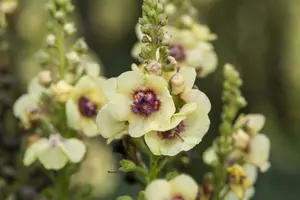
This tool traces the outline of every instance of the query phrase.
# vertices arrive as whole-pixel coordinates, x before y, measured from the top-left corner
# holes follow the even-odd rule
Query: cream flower
[[[175,106],[172,97],[169,92],[166,80],[161,77],[153,75],[147,75],[137,71],[130,71],[122,74],[117,78],[116,87],[116,93],[110,96],[109,106],[107,108],[110,110],[106,112],[99,112],[99,115],[107,113],[111,113],[111,116],[116,120],[128,123],[128,132],[131,137],[139,137],[150,131],[170,124],[171,117],[175,112]],[[104,126],[108,124],[100,122],[103,120],[98,120],[98,124]],[[103,118],[101,115],[99,119]]]
[[[85,155],[86,149],[84,144],[80,140],[72,138],[73,139],[66,139],[57,134],[53,134],[55,135],[51,135],[49,139],[44,138],[40,139],[34,143],[30,146],[28,148],[25,153],[24,159],[23,161],[25,166],[31,165],[34,161],[38,159],[45,168],[48,169],[58,170],[62,168],[69,162],[73,163],[77,163],[81,161]]]
[[[77,69],[77,73],[78,75],[85,74],[89,76],[97,77],[100,76],[100,72],[101,68],[99,64],[97,62],[93,61],[93,59],[89,57],[84,57],[80,60],[79,64],[76,69]]]
[[[58,102],[64,103],[69,99],[73,89],[73,86],[69,84],[64,80],[61,80],[56,83],[57,84],[53,84],[52,83],[51,88],[55,97]]]
[[[199,24],[193,24],[190,29],[179,29],[172,27],[167,28],[172,36],[172,41],[170,47],[169,46],[170,51],[170,55],[172,56],[183,66],[191,67],[195,68],[199,77],[204,77],[214,71],[218,63],[217,56],[212,45],[211,45],[210,41],[216,39],[215,35],[210,33],[208,28]]]
[[[245,131],[251,135],[255,135],[256,134],[262,129],[265,124],[265,118],[263,115],[259,114],[249,114],[245,115],[240,115],[235,124],[236,127],[244,128],[246,129]]]
[[[14,102],[13,111],[14,115],[21,120],[21,122],[25,129],[27,129],[31,127],[31,122],[37,119],[39,112],[39,101],[42,94],[47,92],[47,91],[44,87],[40,85],[37,77],[31,80],[28,86],[28,93],[23,95],[17,99],[15,103]]]
[[[197,196],[198,190],[198,186],[196,182],[189,176],[184,174],[178,176],[170,181],[169,182],[165,180],[156,180],[150,183],[147,187],[145,191],[145,195],[147,200],[173,200],[177,199],[184,200],[195,200]]]
[[[103,105],[107,102],[107,98],[104,92],[103,87],[105,80],[99,77],[98,78],[94,77],[87,76],[83,76],[76,84],[73,89],[69,99],[66,104],[66,113],[69,127],[70,127],[78,131],[81,131],[88,136],[91,137],[95,136],[99,134],[95,120],[97,114]]]
[[[251,139],[249,146],[249,152],[247,158],[249,162],[259,167],[259,168],[261,172],[265,172],[269,169],[270,165],[269,159],[270,149],[270,141],[268,137],[266,135],[262,134],[258,134]]]
[[[111,149],[108,148],[108,146],[98,141],[93,139],[87,143],[87,148],[88,150],[85,158],[81,165],[79,170],[71,177],[71,181],[72,185],[81,187],[84,186],[89,185],[93,187],[92,194],[93,196],[102,197],[106,196],[112,193],[115,189],[118,183],[119,176],[116,174],[108,173],[108,171],[116,171],[116,162],[113,156]]]
[[[162,155],[173,156],[183,151],[187,151],[191,149],[201,142],[202,139],[208,130],[210,123],[207,113],[202,110],[198,108],[196,103],[189,103],[182,107],[179,113],[177,113],[172,117],[170,126],[162,128],[158,130],[149,132],[145,136],[145,141],[152,153],[156,155]]]

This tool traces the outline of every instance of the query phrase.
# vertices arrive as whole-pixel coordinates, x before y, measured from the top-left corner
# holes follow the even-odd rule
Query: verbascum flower
[[[104,197],[112,193],[115,189],[119,181],[118,180],[119,178],[117,174],[109,173],[107,171],[116,171],[116,162],[113,156],[112,152],[108,147],[108,146],[96,140],[86,142],[87,148],[87,153],[83,161],[80,166],[80,168],[71,178],[71,184],[75,186],[79,186],[80,187],[88,185],[92,186],[92,195],[96,197]]]
[[[51,86],[52,91],[55,98],[58,102],[64,103],[69,99],[73,89],[73,86],[68,83],[64,80],[61,80]]]
[[[257,179],[257,170],[256,166],[247,163],[242,166],[245,172],[246,173],[249,180],[252,184],[252,186],[246,189],[244,197],[243,196],[242,200],[249,200],[254,196],[255,190],[253,186]],[[239,200],[242,198],[240,198],[232,191],[230,191],[225,195],[224,200]],[[221,193],[222,195],[222,192]]]
[[[101,108],[108,100],[104,92],[103,87],[105,79],[98,77],[99,78],[87,76],[82,76],[78,81],[70,94],[70,97],[66,104],[66,111],[67,119],[69,127],[82,132],[89,137],[95,136],[99,134],[95,121],[97,113]]]
[[[259,132],[263,127],[265,123],[265,116],[258,114],[250,114],[246,115],[243,115],[238,118],[235,124],[235,127],[239,127],[238,131],[233,134],[234,144],[237,149],[232,153],[231,157],[237,158],[242,157],[246,158],[247,162],[251,163],[259,167],[260,171],[264,172],[268,170],[270,166],[269,158],[270,150],[270,142],[269,138],[265,135]]]
[[[210,123],[209,119],[206,113],[202,110],[198,108],[196,103],[190,103],[183,106],[179,113],[176,113],[172,118],[170,127],[165,127],[156,131],[151,131],[145,135],[145,141],[152,153],[156,155],[162,155],[173,156],[183,151],[187,151],[191,149],[201,142],[202,139],[208,130]]]
[[[76,163],[80,162],[83,158],[85,154],[86,150],[85,145],[80,140],[73,138],[69,139],[63,138],[58,134],[54,134],[49,137],[49,139],[45,138],[40,139],[28,147],[25,153],[24,160],[23,160],[25,167],[30,165],[38,159],[42,165],[47,169],[51,169],[56,170],[62,169],[68,162],[72,163]]]
[[[27,129],[31,127],[31,122],[37,120],[40,113],[39,106],[39,102],[40,98],[43,93],[47,93],[47,89],[41,85],[40,86],[39,81],[37,77],[31,80],[28,86],[28,93],[23,95],[16,100],[13,107],[13,112],[16,117],[19,118],[24,128]]]
[[[159,76],[145,74],[139,71],[130,71],[122,74],[116,79],[116,93],[110,97],[107,108],[108,112],[99,112],[99,115],[105,115],[103,116],[98,116],[99,119],[104,119],[106,114],[110,113],[113,118],[119,121],[128,123],[128,134],[132,137],[140,137],[150,131],[170,124],[171,117],[175,112],[175,106],[172,97],[169,92],[167,80]],[[107,126],[101,120],[97,120],[99,126]]]
[[[190,176],[183,174],[178,176],[170,181],[169,182],[165,180],[156,180],[150,183],[147,187],[145,191],[145,195],[147,200],[195,200],[197,196],[198,190],[198,186],[196,182]]]
[[[248,176],[243,168],[239,165],[236,164],[232,166],[227,168],[227,177],[229,185],[231,190],[239,199],[243,199],[245,196],[247,189],[251,187],[252,185]]]

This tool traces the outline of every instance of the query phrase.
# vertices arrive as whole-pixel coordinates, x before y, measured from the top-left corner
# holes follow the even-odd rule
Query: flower
[[[263,127],[265,123],[265,116],[258,114],[249,114],[247,115],[241,115],[237,120],[234,126],[237,128],[239,128],[236,133],[233,134],[234,144],[237,149],[232,153],[231,157],[235,158],[244,157],[248,162],[253,164],[259,167],[261,172],[264,172],[268,170],[270,166],[269,158],[270,150],[270,142],[269,138],[265,135],[259,132]]]
[[[198,186],[196,182],[189,176],[184,174],[181,174],[175,178],[168,182],[168,181],[161,179],[156,180],[150,183],[147,187],[145,191],[145,195],[148,200],[195,200],[197,196],[198,190]]]
[[[196,103],[189,103],[182,107],[179,113],[177,113],[172,117],[170,126],[159,129],[155,131],[148,132],[145,136],[145,141],[152,153],[156,155],[162,155],[173,156],[183,151],[187,151],[191,149],[201,142],[202,138],[208,130],[210,123],[207,113],[202,110],[198,108]]]
[[[31,126],[31,122],[37,120],[40,113],[39,112],[39,101],[42,94],[47,92],[46,88],[45,88],[39,84],[39,81],[37,77],[34,77],[30,82],[28,86],[28,93],[23,95],[17,99],[15,103],[14,102],[13,111],[14,115],[21,120],[21,122],[25,129],[29,129]]]
[[[86,145],[88,150],[86,156],[81,165],[80,168],[76,173],[72,175],[71,180],[72,185],[81,187],[84,186],[89,185],[93,187],[92,194],[93,196],[102,197],[106,196],[114,191],[118,182],[119,178],[117,174],[108,173],[108,171],[112,171],[116,170],[116,162],[112,154],[112,152],[108,147],[108,146],[96,140],[89,140]]]
[[[77,52],[73,51],[72,51],[70,52],[66,55],[66,56],[69,61],[69,62],[74,63],[79,63],[81,59],[80,58]]]
[[[242,200],[249,200],[254,196],[255,190],[253,186],[257,179],[257,169],[254,165],[247,163],[242,166],[244,171],[246,173],[249,180],[252,184],[252,187],[250,187],[246,189],[244,197],[243,196]],[[240,200],[240,198],[232,191],[230,191],[225,195],[224,200]]]
[[[51,71],[49,70],[45,70],[41,71],[38,75],[38,79],[40,84],[42,85],[46,85],[50,84],[52,80]]]
[[[80,61],[78,66],[77,67],[77,74],[81,74],[83,73],[89,76],[96,77],[98,77],[100,74],[100,70],[101,68],[99,64],[94,61],[89,57],[83,57]]]
[[[252,183],[251,183],[249,178],[245,171],[240,165],[236,164],[232,166],[227,168],[227,176],[230,188],[233,193],[240,199],[244,198],[246,190],[251,187]]]
[[[85,155],[86,149],[85,145],[80,140],[73,138],[69,139],[63,138],[58,134],[54,134],[49,137],[49,139],[43,138],[40,139],[28,147],[25,153],[24,159],[23,161],[25,166],[31,165],[34,161],[38,159],[45,168],[48,169],[58,170],[63,168],[68,162],[77,163],[81,161]]]
[[[166,125],[170,124],[171,117],[175,112],[175,106],[172,97],[169,92],[167,80],[159,76],[144,74],[139,71],[129,71],[120,75],[116,80],[115,86],[116,90],[115,94],[110,96],[107,108],[110,111],[104,112],[99,112],[99,115],[104,115],[110,113],[114,119],[128,123],[128,132],[131,137],[140,137],[150,131]],[[101,122],[101,120],[97,120],[98,123],[103,126],[107,126],[107,124]],[[105,116],[101,116],[97,117],[102,120]]]
[[[70,35],[74,34],[76,32],[76,28],[74,24],[75,23],[67,23],[64,25],[64,29],[67,34]]]
[[[48,46],[54,46],[56,42],[56,38],[54,34],[49,34],[46,38],[46,42]]]
[[[95,136],[99,134],[95,121],[96,115],[103,105],[107,102],[107,98],[104,92],[103,87],[104,83],[104,79],[100,77],[92,77],[85,75],[80,78],[74,87],[71,93],[70,92],[70,97],[66,104],[66,111],[67,119],[69,127],[70,127],[78,131],[81,131],[88,136],[91,137]]]

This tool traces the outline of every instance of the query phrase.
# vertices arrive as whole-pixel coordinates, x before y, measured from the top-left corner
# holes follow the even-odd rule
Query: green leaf
[[[178,176],[180,174],[176,171],[172,171],[174,172],[170,172],[166,175],[166,179],[168,180],[171,180]]]
[[[134,200],[132,197],[128,196],[121,196],[116,199],[118,200]]]
[[[120,161],[121,168],[120,166],[119,170],[121,171],[126,172],[131,172],[136,170],[137,168],[136,164],[133,162],[132,161],[123,159],[123,160]]]

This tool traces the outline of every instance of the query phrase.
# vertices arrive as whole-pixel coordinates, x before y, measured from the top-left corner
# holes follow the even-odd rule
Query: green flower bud
[[[126,160],[124,159],[120,161],[120,164],[121,166],[119,170],[125,172],[130,172],[135,171],[137,167],[135,163],[129,160]]]

